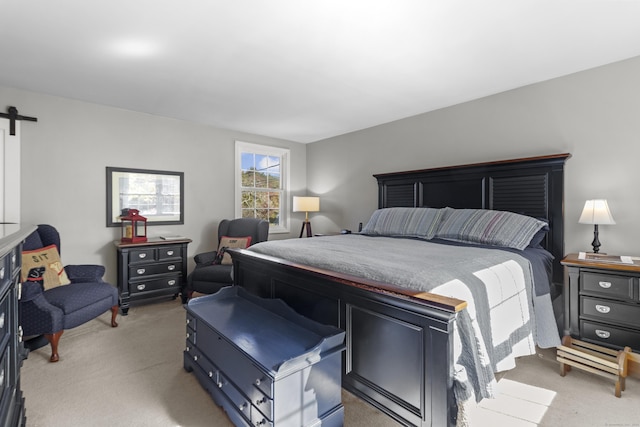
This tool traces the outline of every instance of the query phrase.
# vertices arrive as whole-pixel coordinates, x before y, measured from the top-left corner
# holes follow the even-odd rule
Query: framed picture
[[[147,218],[147,225],[161,225],[184,224],[184,172],[178,172],[151,170],[110,167],[106,167],[107,186],[106,195],[106,206],[107,227],[120,227],[120,222],[119,218],[123,209],[130,208],[137,209],[141,215]]]

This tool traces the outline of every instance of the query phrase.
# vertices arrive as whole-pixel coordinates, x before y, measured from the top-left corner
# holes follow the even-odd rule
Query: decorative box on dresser
[[[566,268],[568,279],[565,283],[565,311],[564,334],[589,342],[618,350],[628,345],[635,352],[640,352],[640,263],[635,260],[630,264],[589,259],[580,259],[578,254],[570,254],[561,261]]]
[[[120,307],[123,315],[127,315],[131,303],[170,295],[177,297],[182,286],[186,281],[187,273],[187,247],[191,239],[180,239],[166,240],[158,238],[150,238],[147,242],[135,243],[123,243],[119,241],[114,241],[118,254],[118,288],[120,296]]]
[[[308,426],[342,427],[345,411],[341,401],[341,367],[345,332],[333,326],[320,324],[298,314],[281,300],[259,298],[236,286],[229,286],[214,294],[190,300],[186,307],[187,328],[184,367],[188,372],[192,372],[218,405],[222,406],[235,426],[295,427]]]
[[[24,426],[26,422],[24,399],[20,385],[20,370],[23,360],[26,356],[22,341],[22,336],[18,320],[18,302],[20,298],[20,277],[22,241],[35,230],[36,226],[23,226],[16,224],[0,224],[0,426],[5,427]]]

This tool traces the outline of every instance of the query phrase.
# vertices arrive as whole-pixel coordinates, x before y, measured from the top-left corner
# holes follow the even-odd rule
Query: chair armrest
[[[102,278],[105,272],[105,267],[101,265],[68,265],[64,267],[64,268],[68,278],[72,283],[85,282],[103,282]]]
[[[50,304],[47,300],[39,284],[32,282],[24,282],[22,285],[22,296],[20,300],[19,317],[19,321],[25,336],[36,335],[47,333],[53,333],[62,330],[64,325],[63,319],[64,315],[61,309]]]
[[[201,253],[194,256],[195,261],[198,266],[202,264],[208,265],[213,263],[217,255],[217,251],[211,251],[209,252]]]

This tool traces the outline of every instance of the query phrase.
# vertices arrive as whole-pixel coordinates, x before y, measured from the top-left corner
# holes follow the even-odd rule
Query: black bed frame
[[[467,306],[464,301],[426,293],[419,293],[386,284],[295,263],[245,250],[233,250],[235,284],[261,297],[280,298],[301,314],[320,322],[336,326],[346,331],[346,349],[343,366],[342,387],[381,410],[402,424],[413,426],[452,426],[456,424],[457,409],[452,389],[453,351],[453,329],[456,313]],[[554,267],[554,297],[562,293],[562,269],[559,263],[563,255],[563,168],[569,153],[540,157],[375,175],[379,189],[379,208],[405,206],[422,207],[481,208],[512,211],[548,220],[550,227],[544,246],[557,258]]]

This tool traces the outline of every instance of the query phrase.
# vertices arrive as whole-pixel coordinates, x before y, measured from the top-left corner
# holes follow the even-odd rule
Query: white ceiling
[[[403,118],[526,85],[640,55],[640,0],[151,0],[0,0],[0,85],[12,87],[300,142],[311,142]]]

